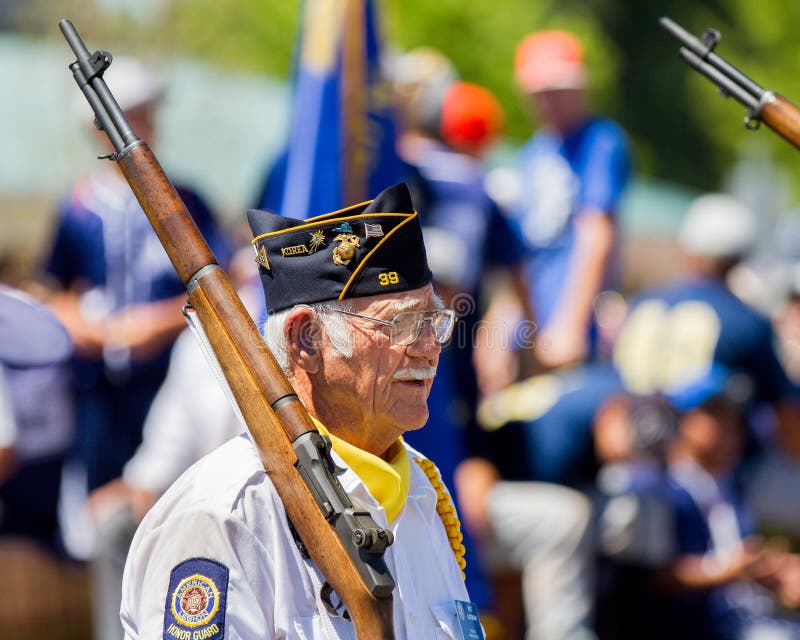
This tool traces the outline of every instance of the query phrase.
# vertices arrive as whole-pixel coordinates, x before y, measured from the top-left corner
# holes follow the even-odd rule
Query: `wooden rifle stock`
[[[765,101],[760,112],[759,117],[769,128],[800,150],[800,108],[788,99],[774,92],[771,101]]]
[[[275,360],[224,272],[213,267],[192,282],[194,275],[217,262],[185,207],[148,146],[142,142],[118,160],[119,165],[184,283],[191,286],[189,301],[197,313],[249,429],[263,465],[283,503],[289,518],[310,555],[334,590],[345,604],[360,639],[394,638],[392,622],[392,597],[376,598],[366,588],[341,541],[324,517],[308,487],[295,467],[297,458],[290,442],[306,432],[316,429],[307,412],[297,398],[282,404],[276,415],[271,406],[279,399],[294,396],[294,391]]]
[[[289,519],[308,553],[346,608],[359,640],[393,640],[392,599],[393,582],[390,576],[371,590],[365,582],[363,571],[352,558],[354,550],[347,548],[318,505],[318,500],[296,466],[299,460],[291,443],[304,434],[317,431],[310,417],[266,345],[223,270],[218,267],[214,256],[149,146],[132,133],[108,134],[117,151],[110,157],[116,161],[151,223],[182,281],[187,285],[191,305],[195,310],[244,418],[263,465],[282,501]],[[59,24],[79,60],[70,67],[105,130],[122,114],[99,112],[87,85],[91,84],[101,98],[108,91],[102,78],[104,67],[93,75],[86,65],[78,66],[86,50],[70,22],[64,20]],[[96,52],[91,59],[107,57],[106,68],[110,62],[110,54]]]

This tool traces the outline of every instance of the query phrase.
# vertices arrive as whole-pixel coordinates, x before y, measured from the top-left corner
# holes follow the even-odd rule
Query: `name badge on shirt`
[[[481,626],[477,607],[474,603],[465,601],[455,600],[456,612],[461,632],[461,638],[464,640],[484,640],[483,630]]]
[[[227,567],[215,561],[203,558],[191,558],[172,568],[165,606],[163,640],[220,640],[224,637],[226,602],[229,571]]]

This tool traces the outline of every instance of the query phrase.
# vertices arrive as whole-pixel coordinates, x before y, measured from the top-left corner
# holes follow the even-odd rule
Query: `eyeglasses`
[[[393,319],[389,321],[330,307],[321,307],[326,310],[372,321],[390,327],[389,336],[391,344],[398,346],[407,346],[412,344],[419,338],[426,321],[430,322],[437,343],[441,346],[446,344],[451,338],[455,323],[455,312],[451,310],[417,311],[409,311],[398,313]]]

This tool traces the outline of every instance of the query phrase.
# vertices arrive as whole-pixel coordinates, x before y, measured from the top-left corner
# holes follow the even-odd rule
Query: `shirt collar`
[[[320,432],[331,439],[333,449],[361,480],[375,500],[385,509],[388,522],[392,523],[403,510],[409,493],[410,475],[410,463],[407,451],[400,438],[392,446],[393,457],[389,462],[358,448],[330,433],[324,425],[312,416],[313,421]]]

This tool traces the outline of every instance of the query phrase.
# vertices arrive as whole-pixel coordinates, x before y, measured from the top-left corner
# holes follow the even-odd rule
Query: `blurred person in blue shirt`
[[[439,294],[460,316],[453,347],[443,352],[439,378],[433,385],[430,404],[433,411],[440,411],[441,415],[431,417],[430,424],[452,424],[456,429],[455,447],[450,454],[452,464],[444,465],[451,470],[475,444],[466,442],[475,434],[475,417],[478,389],[472,354],[481,333],[479,322],[485,305],[486,274],[501,271],[514,281],[521,298],[526,299],[527,293],[520,273],[525,250],[512,232],[497,205],[485,192],[482,156],[499,134],[503,123],[503,111],[497,99],[486,89],[467,82],[453,82],[442,94],[438,112],[433,123],[421,123],[418,129],[406,132],[402,141],[403,157],[417,174],[411,185],[417,196],[428,258]],[[439,430],[423,431],[412,436],[429,439],[441,437]],[[431,450],[435,443],[429,441],[427,449]],[[504,345],[496,344],[493,349],[502,349]],[[425,450],[423,442],[416,443]]]
[[[25,536],[59,552],[63,550],[58,521],[58,502],[63,461],[73,438],[71,409],[64,363],[71,353],[72,345],[65,329],[44,307],[22,291],[0,285],[0,536]]]
[[[45,269],[56,289],[49,305],[68,329],[76,348],[71,368],[77,419],[77,456],[85,467],[88,490],[93,490],[116,477],[139,443],[145,414],[166,372],[170,346],[185,324],[180,310],[185,300],[184,288],[145,215],[115,163],[107,162],[100,168],[80,177],[58,208],[51,249],[45,260]],[[117,58],[106,74],[110,87],[138,135],[153,143],[155,111],[163,89],[157,77],[136,61]],[[218,259],[225,263],[228,245],[204,201],[192,190],[178,185],[177,190]]]
[[[113,515],[91,500],[92,493],[118,477],[141,442],[144,420],[167,372],[172,344],[186,325],[181,309],[186,299],[185,288],[143,211],[115,162],[108,162],[80,177],[58,207],[52,244],[44,266],[55,290],[48,303],[67,329],[76,348],[71,363],[71,388],[75,420],[75,440],[62,485],[62,522],[67,550],[74,556],[92,561],[90,580],[95,595],[92,604],[96,638],[118,638],[122,632],[117,619],[115,627],[105,624],[109,617],[102,595],[107,587],[103,580],[103,549],[107,542],[108,521]],[[104,76],[137,135],[154,145],[156,113],[163,91],[160,78],[136,60],[116,58]],[[175,188],[221,265],[226,266],[229,252],[228,242],[202,198],[191,189],[177,184]],[[86,114],[88,108],[82,95],[78,103]],[[118,618],[118,600],[113,606],[113,618]]]
[[[706,194],[693,201],[687,210],[678,229],[676,241],[683,258],[683,274],[671,282],[644,291],[635,299],[615,343],[614,362],[632,389],[644,392],[660,388],[680,387],[686,381],[704,373],[714,361],[732,368],[747,368],[756,386],[755,399],[771,402],[792,395],[793,388],[777,357],[773,344],[774,334],[768,319],[737,297],[727,285],[727,275],[754,247],[758,231],[754,213],[730,196],[723,194]]]
[[[752,508],[736,473],[743,452],[746,430],[744,408],[754,387],[746,372],[731,370],[717,363],[694,378],[686,378],[666,393],[647,396],[617,395],[600,410],[595,427],[599,454],[606,463],[599,477],[599,548],[603,555],[603,576],[601,632],[615,638],[677,638],[727,640],[766,638],[793,639],[800,628],[780,610],[780,606],[795,607],[800,601],[800,557],[789,553],[783,541],[768,544],[756,536]],[[662,433],[657,449],[640,446],[640,435]]]
[[[595,595],[592,505],[586,492],[592,488],[596,468],[592,432],[596,412],[609,398],[620,391],[619,378],[609,365],[594,364],[567,370],[537,375],[512,385],[484,399],[479,406],[478,419],[485,434],[485,451],[459,465],[455,480],[461,496],[460,511],[465,525],[480,541],[487,567],[506,601],[504,618],[511,637],[520,637],[522,632],[511,625],[518,614],[509,605],[520,596],[512,590],[520,583],[527,638],[595,638],[593,614]]]
[[[543,125],[518,153],[513,188],[506,194],[511,224],[529,251],[526,269],[538,330],[534,353],[540,367],[555,368],[592,358],[594,348],[593,303],[597,294],[605,287],[612,286],[611,267],[618,232],[615,218],[620,197],[627,183],[630,171],[628,143],[621,127],[608,119],[591,114],[586,104],[587,73],[582,42],[569,32],[551,30],[529,34],[517,47],[515,61],[515,80]]]
[[[729,196],[721,194],[707,194],[695,200],[688,209],[678,231],[677,242],[684,254],[685,274],[674,282],[643,292],[633,304],[614,345],[613,361],[628,388],[637,393],[668,392],[705,373],[715,363],[747,374],[755,387],[747,411],[753,427],[748,452],[765,454],[777,450],[796,458],[800,453],[800,405],[797,387],[790,381],[776,353],[776,338],[770,321],[737,297],[728,287],[726,279],[730,271],[753,247],[757,232],[756,219],[751,211]]]
[[[756,535],[750,505],[736,481],[735,472],[743,452],[746,429],[742,408],[747,395],[753,389],[746,376],[716,364],[699,379],[687,382],[668,396],[680,415],[677,437],[668,454],[666,492],[672,508],[675,557],[655,576],[661,596],[660,633],[674,633],[661,636],[728,640],[765,637],[790,640],[800,637],[800,621],[780,613],[777,605],[796,606],[800,603],[800,559],[781,545],[769,545]]]

